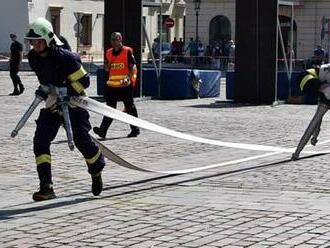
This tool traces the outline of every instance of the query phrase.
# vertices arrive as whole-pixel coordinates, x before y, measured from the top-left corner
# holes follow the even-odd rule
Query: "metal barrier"
[[[162,59],[163,64],[168,67],[185,68],[196,68],[200,69],[219,70],[223,71],[232,70],[234,69],[235,58],[234,57],[222,56],[215,57],[209,56],[196,56],[174,55],[164,55]],[[157,64],[159,61],[157,58],[156,60]],[[150,59],[147,63],[151,63]],[[172,66],[169,65],[172,64]]]
[[[91,63],[98,62],[102,62],[103,64],[104,58],[104,53],[100,51],[96,52],[82,52],[80,55],[82,62]]]
[[[186,68],[193,68],[211,70],[220,70],[224,73],[228,71],[234,71],[235,67],[235,57],[223,56],[214,57],[212,56],[197,56],[175,55],[164,55],[162,59],[163,64],[165,67]],[[311,67],[309,60],[303,59],[293,59],[292,62],[292,71],[300,71],[305,70]],[[286,67],[285,64],[284,59],[278,59],[278,71],[286,71]],[[290,61],[287,61],[289,67],[290,65]],[[147,63],[152,63],[149,59]],[[156,60],[157,64],[160,60]]]
[[[81,60],[85,68],[86,69],[91,73],[96,73],[98,69],[104,65],[104,56],[103,52],[84,52],[80,54],[80,56]]]
[[[293,59],[292,62],[292,71],[300,71],[305,70],[312,67],[312,65],[309,65],[308,60],[304,59]],[[285,60],[281,58],[282,59],[278,59],[278,70],[281,71],[286,71]],[[291,61],[287,60],[288,67],[290,68],[290,62]]]
[[[210,70],[221,70],[224,74],[228,71],[234,71],[235,67],[235,57],[223,56],[216,56],[218,57],[210,56],[197,56],[175,55],[164,55],[162,58],[162,62],[163,66],[168,67],[183,68],[192,68]],[[82,62],[89,64],[103,64],[104,60],[104,56],[103,52],[99,51],[100,52],[82,52],[81,57]],[[298,71],[305,70],[312,67],[313,63],[308,59],[294,59],[292,62],[292,71]],[[286,71],[286,68],[284,59],[278,59],[278,71]],[[149,59],[147,60],[143,60],[142,63],[149,63],[153,62]],[[156,63],[159,63],[159,59],[156,59]],[[288,60],[288,66],[290,65],[290,61]]]

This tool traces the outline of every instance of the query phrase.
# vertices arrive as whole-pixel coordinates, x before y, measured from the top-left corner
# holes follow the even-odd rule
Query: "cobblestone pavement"
[[[80,152],[68,150],[63,129],[52,144],[54,184],[58,199],[39,203],[32,202],[31,194],[39,187],[32,149],[32,139],[38,110],[14,140],[9,137],[11,131],[32,100],[37,86],[37,79],[32,72],[20,73],[27,88],[23,95],[16,97],[6,96],[13,90],[8,72],[0,72],[0,102],[1,106],[0,131],[0,195],[0,247],[130,247],[134,248],[197,247],[209,248],[224,247],[330,247],[330,188],[329,155],[310,156],[294,162],[289,161],[291,154],[278,154],[258,159],[180,176],[171,176],[138,172],[119,167],[108,161],[104,173],[105,189],[99,197],[93,197],[90,191],[90,179]],[[140,118],[180,131],[199,136],[234,142],[270,145],[294,148],[317,107],[312,105],[296,105],[262,106],[234,105],[224,101],[214,104],[216,99],[198,99],[174,101],[140,100],[136,102]],[[138,138],[124,138],[129,132],[129,126],[115,120],[104,143],[121,156],[136,165],[161,170],[191,168],[240,159],[262,154],[261,152],[220,147],[184,141],[144,130]],[[321,133],[321,141],[330,140],[330,122],[326,115]],[[102,117],[91,113],[92,125],[98,125]],[[96,80],[94,76],[89,95],[96,95]],[[316,150],[324,150],[330,147],[326,144],[317,146]],[[222,100],[224,94],[222,84]]]

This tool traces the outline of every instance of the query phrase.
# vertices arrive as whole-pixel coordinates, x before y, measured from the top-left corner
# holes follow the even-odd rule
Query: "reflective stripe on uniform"
[[[107,81],[107,84],[108,86],[116,88],[117,87],[125,87],[129,85],[130,85],[130,81],[129,81],[125,83],[124,83],[120,81],[109,81],[111,80]]]
[[[111,87],[117,88],[121,87],[125,87],[129,85],[130,85],[131,82],[130,82],[129,78],[127,78],[127,75],[111,75],[109,78],[108,82],[107,80],[107,85]],[[122,80],[127,79],[129,80],[125,82]]]
[[[71,85],[74,90],[78,93],[79,93],[79,94],[83,92],[85,88],[83,86],[79,81],[74,81],[70,83],[72,84]]]
[[[79,80],[81,78],[87,74],[87,73],[83,67],[81,66],[78,70],[68,76],[68,78],[71,82]]]
[[[302,92],[304,88],[306,83],[307,83],[308,80],[315,78],[313,75],[309,74],[308,74],[301,80],[300,87],[300,88]]]
[[[51,161],[51,156],[48,154],[43,154],[36,157],[36,164],[39,165],[45,163],[49,163],[50,165]]]
[[[316,78],[318,78],[317,74],[315,69],[308,69],[307,72],[312,75]]]
[[[126,75],[113,75],[111,76],[110,76],[109,80],[121,80],[126,78],[128,76]]]
[[[101,154],[101,150],[99,148],[98,151],[95,156],[92,156],[94,157],[87,159],[86,157],[85,159],[87,163],[91,165],[92,164],[93,164],[97,161]]]

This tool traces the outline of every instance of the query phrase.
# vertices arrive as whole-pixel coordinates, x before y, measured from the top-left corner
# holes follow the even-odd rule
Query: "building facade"
[[[295,58],[304,59],[313,55],[313,51],[317,45],[321,45],[329,52],[330,35],[329,32],[329,22],[327,21],[330,16],[330,0],[291,0],[283,1],[279,0],[279,19],[283,36],[284,47],[286,47],[290,44],[291,36],[291,17],[293,17],[293,47],[295,54]],[[199,15],[199,39],[205,45],[211,45],[216,41],[225,41],[229,39],[235,40],[235,4],[236,0],[201,0]],[[195,40],[196,32],[196,14],[194,0],[186,0],[186,27],[185,31],[186,43],[192,36]],[[281,50],[278,55],[281,56]]]
[[[104,5],[103,0],[42,0],[29,0],[28,6],[29,8],[29,20],[31,21],[38,17],[44,17],[50,21],[53,25],[55,33],[58,35],[63,35],[68,41],[74,51],[85,52],[103,51],[103,27]]]
[[[19,41],[23,42],[28,23],[39,17],[45,17],[53,24],[54,30],[57,35],[61,34],[67,39],[73,50],[82,53],[97,53],[102,54],[104,49],[103,46],[104,0],[5,0],[0,10],[0,14],[1,18],[0,27],[4,34],[0,39],[0,53],[8,53],[10,44],[9,33],[14,31],[18,33]],[[143,7],[143,22],[145,23],[148,37],[152,41],[159,36],[161,29],[164,42],[171,42],[175,37],[180,38],[184,38],[184,26],[185,4],[185,0],[144,0],[148,6]],[[145,58],[149,50],[147,44],[145,35],[142,35],[144,56]],[[166,27],[165,23],[168,18],[174,19],[174,26],[170,28]],[[26,50],[28,50],[28,45],[26,45]]]
[[[103,51],[103,22],[104,4],[103,0],[17,0],[6,0],[1,5],[0,14],[1,18],[0,27],[3,35],[0,39],[0,53],[8,53],[9,49],[10,41],[8,37],[10,32],[17,32],[19,42],[24,42],[24,37],[28,24],[35,19],[39,17],[45,17],[53,24],[54,30],[57,35],[63,35],[68,41],[74,51]],[[30,48],[26,43],[26,51]],[[80,22],[77,21],[79,17]]]
[[[1,18],[0,25],[1,34],[0,41],[0,53],[8,54],[11,42],[9,35],[12,31],[16,33],[20,42],[23,42],[23,38],[25,33],[26,28],[29,22],[28,9],[28,2],[20,0],[5,0],[1,2],[0,15],[0,20]]]
[[[151,43],[160,36],[161,32],[162,42],[168,43],[172,42],[176,37],[178,41],[180,38],[184,39],[185,14],[185,10],[186,4],[184,0],[143,0],[143,23],[145,24],[147,35]],[[142,38],[143,54],[143,58],[146,59],[149,49],[147,45],[146,35],[143,32]],[[173,28],[166,25],[167,19],[173,21]]]

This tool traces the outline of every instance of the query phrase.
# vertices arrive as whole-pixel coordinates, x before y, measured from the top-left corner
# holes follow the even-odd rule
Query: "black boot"
[[[22,94],[24,92],[25,88],[23,84],[19,84],[19,94]]]
[[[8,95],[12,96],[16,96],[20,94],[18,90],[16,89],[15,88],[13,92]]]
[[[40,186],[40,190],[39,191],[34,193],[32,197],[34,201],[41,201],[48,200],[56,198],[55,191],[54,193],[53,186],[51,184],[47,184],[47,185]]]
[[[91,175],[92,179],[92,192],[94,196],[99,196],[103,189],[103,183],[102,179],[101,172],[97,172],[99,173],[93,174]]]
[[[137,128],[133,129],[131,131],[127,136],[128,138],[135,137],[136,137],[140,134],[140,130]]]
[[[93,130],[95,134],[96,134],[100,137],[104,139],[106,136],[106,132],[104,132],[101,128],[97,127],[94,127]]]

